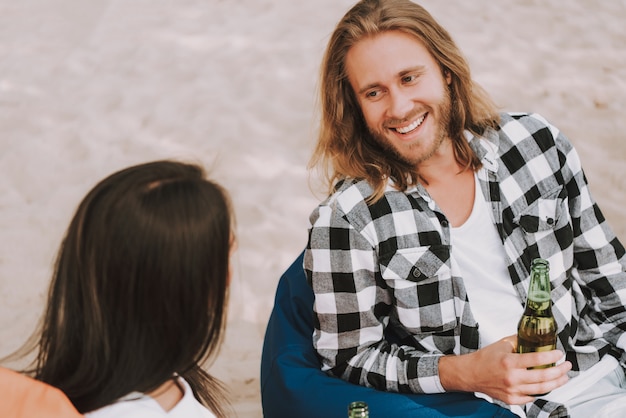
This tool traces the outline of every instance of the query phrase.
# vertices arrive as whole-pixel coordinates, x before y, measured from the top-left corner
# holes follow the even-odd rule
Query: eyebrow
[[[424,73],[426,69],[426,65],[418,65],[413,67],[408,68],[399,72],[397,76],[400,78],[408,74],[412,73],[416,73],[416,72],[420,74]],[[381,83],[375,82],[367,85],[360,89],[358,92],[359,95],[363,94],[367,91],[374,88],[378,87]]]

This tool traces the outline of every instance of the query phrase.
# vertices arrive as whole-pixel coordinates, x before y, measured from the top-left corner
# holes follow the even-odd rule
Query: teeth
[[[412,131],[422,124],[423,120],[424,121],[426,114],[409,125],[403,128],[396,128],[397,133],[405,134]]]

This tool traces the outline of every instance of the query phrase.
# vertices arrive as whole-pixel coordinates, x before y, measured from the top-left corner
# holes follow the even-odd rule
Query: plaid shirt
[[[345,179],[331,196],[312,213],[308,245],[305,253],[304,268],[315,295],[315,328],[313,341],[325,371],[354,383],[389,391],[423,393],[444,392],[437,373],[440,356],[473,352],[479,348],[479,333],[460,271],[451,265],[450,226],[445,216],[420,184],[402,193],[389,184],[383,198],[372,205],[365,203],[372,190],[366,181]],[[472,148],[481,159],[483,166],[477,173],[482,193],[491,206],[494,220],[505,249],[509,274],[521,304],[525,304],[531,260],[539,256],[550,261],[553,309],[558,327],[558,346],[573,365],[570,377],[596,364],[602,356],[610,352],[623,362],[626,358],[626,260],[624,248],[611,230],[590,194],[578,155],[568,140],[540,115],[502,114],[499,129],[487,131],[481,138],[466,134]],[[527,410],[528,416],[568,416],[563,406],[538,399]]]

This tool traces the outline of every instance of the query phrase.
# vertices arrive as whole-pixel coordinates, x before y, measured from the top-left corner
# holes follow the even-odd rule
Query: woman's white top
[[[112,404],[106,406],[94,411],[84,414],[88,418],[160,418],[164,417],[171,418],[216,418],[214,414],[200,403],[194,396],[191,388],[187,382],[181,377],[177,377],[177,381],[184,392],[184,396],[170,411],[166,411],[151,397],[145,394],[137,392],[130,393]]]

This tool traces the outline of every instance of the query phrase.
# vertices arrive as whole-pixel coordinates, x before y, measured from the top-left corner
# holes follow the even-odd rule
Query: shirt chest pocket
[[[565,189],[558,187],[542,195],[542,196],[520,211],[513,221],[523,229],[526,233],[531,234],[537,233],[539,234],[552,231],[559,225],[564,211],[563,207],[565,203]]]
[[[393,293],[397,317],[401,324],[410,332],[414,334],[428,334],[444,332],[456,327],[457,317],[455,310],[453,284],[449,266],[450,250],[447,246],[435,245],[433,246],[404,249],[400,249],[388,256],[381,257],[380,271],[383,278]]]

